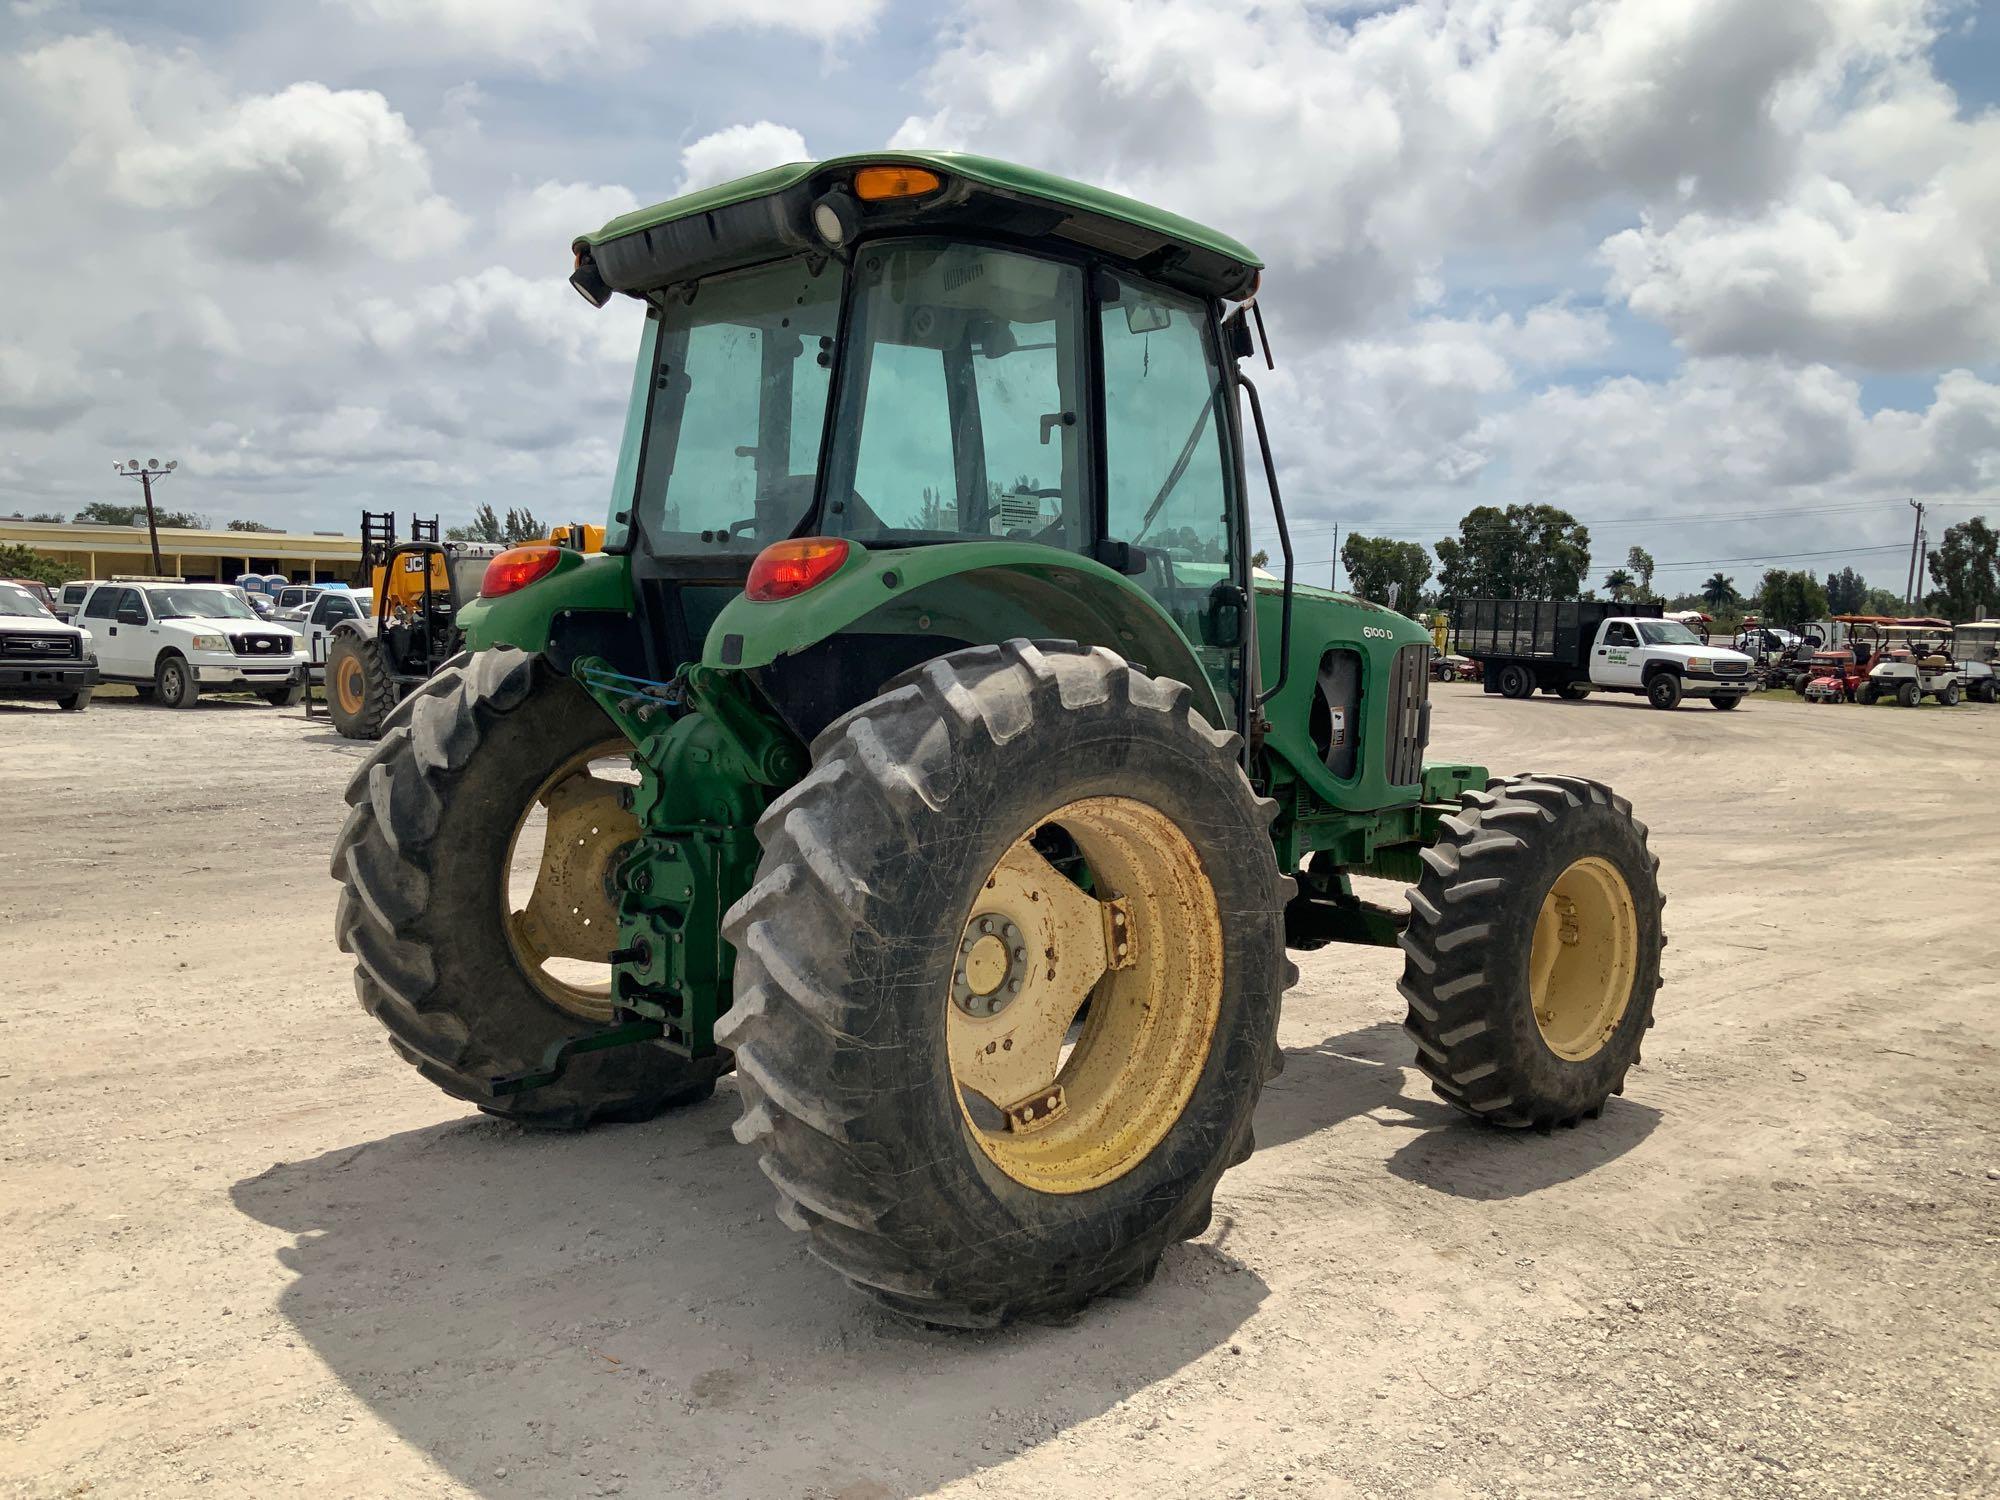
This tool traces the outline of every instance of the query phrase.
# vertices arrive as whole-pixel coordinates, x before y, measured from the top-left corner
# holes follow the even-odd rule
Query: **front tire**
[[[724,922],[737,954],[735,1002],[717,1032],[735,1046],[744,1111],[736,1129],[779,1191],[780,1217],[811,1237],[812,1253],[892,1310],[926,1322],[967,1327],[1065,1316],[1102,1293],[1145,1282],[1166,1246],[1204,1231],[1219,1177],[1252,1150],[1251,1117],[1266,1072],[1275,1066],[1278,997],[1295,972],[1283,954],[1283,909],[1290,895],[1267,832],[1273,805],[1257,798],[1238,765],[1241,741],[1200,718],[1184,685],[1148,677],[1108,651],[1018,640],[938,658],[831,725],[813,744],[814,769],[763,816],[759,878]],[[1138,957],[1112,968],[1114,890],[1126,905]],[[1007,1065],[1016,1035],[1040,1063]]]
[[[281,708],[297,706],[304,699],[306,688],[304,682],[292,682],[281,688],[260,692],[259,696],[269,705]]]
[[[1935,695],[1937,702],[1946,707],[1955,707],[1959,704],[1961,697],[1959,686],[1954,682]]]
[[[1646,685],[1646,695],[1650,706],[1657,710],[1670,711],[1678,707],[1683,697],[1682,685],[1678,675],[1668,670],[1655,675]]]
[[[161,656],[156,665],[154,692],[157,701],[168,708],[183,709],[192,708],[198,702],[199,690],[193,669],[177,654],[169,652]]]
[[[1913,680],[1907,680],[1898,684],[1896,691],[1896,700],[1899,706],[1907,708],[1919,707],[1922,697],[1922,692],[1918,683]]]
[[[1711,706],[1716,709],[1725,711],[1736,709],[1742,700],[1741,694],[1716,695],[1710,699]]]
[[[365,637],[343,629],[330,637],[325,668],[325,699],[331,721],[339,734],[350,739],[377,740],[398,699],[386,652],[380,637]]]
[[[59,696],[56,700],[61,711],[68,712],[82,711],[90,705],[93,689],[86,687],[71,693]]]
[[[361,1004],[387,1028],[393,1049],[438,1087],[493,1114],[542,1128],[573,1129],[601,1120],[636,1120],[710,1095],[728,1055],[690,1062],[655,1041],[579,1054],[557,1081],[524,1093],[494,1096],[488,1086],[493,1076],[539,1068],[551,1045],[602,1028],[611,1021],[607,997],[600,1010],[523,960],[519,927],[508,913],[508,874],[521,821],[540,796],[553,800],[560,768],[629,746],[583,690],[537,657],[498,648],[442,670],[400,714],[346,789],[351,811],[333,854],[331,873],[342,885],[336,920],[339,946],[356,959],[355,983]],[[584,827],[621,816],[638,829],[613,796],[599,797]],[[600,910],[593,930],[604,935],[604,959],[616,940],[616,921]],[[588,883],[601,886],[602,863],[587,868]]]
[[[1863,706],[1873,706],[1878,700],[1880,695],[1878,686],[1871,681],[1862,683],[1856,691],[1856,701]]]
[[[1419,1048],[1416,1061],[1442,1099],[1469,1114],[1506,1127],[1547,1129],[1599,1114],[1610,1094],[1621,1093],[1653,1014],[1663,942],[1656,859],[1628,803],[1600,784],[1570,777],[1521,776],[1463,795],[1459,812],[1444,818],[1438,844],[1421,852],[1425,873],[1409,894],[1411,920],[1400,942],[1407,956],[1401,991],[1409,1005],[1406,1029]]]

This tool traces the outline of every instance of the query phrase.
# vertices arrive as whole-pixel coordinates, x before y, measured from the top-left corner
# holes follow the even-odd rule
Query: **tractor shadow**
[[[1660,1122],[1661,1112],[1623,1097],[1612,1097],[1600,1119],[1546,1134],[1498,1129],[1466,1117],[1436,1098],[1424,1077],[1411,1066],[1411,1044],[1398,1023],[1384,1022],[1314,1044],[1285,1048],[1285,1072],[1266,1083],[1256,1118],[1259,1149],[1268,1149],[1359,1117],[1403,1137],[1385,1162],[1390,1174],[1421,1187],[1459,1198],[1489,1201],[1523,1197],[1580,1178],[1628,1153],[1646,1139]]]
[[[1103,1414],[1226,1341],[1264,1302],[1266,1284],[1213,1243],[1170,1250],[1155,1283],[1137,1298],[1096,1303],[1076,1324],[980,1334],[929,1332],[884,1314],[806,1253],[803,1240],[776,1220],[771,1186],[729,1132],[738,1104],[727,1082],[714,1100],[645,1124],[550,1137],[486,1119],[459,1119],[279,1165],[234,1185],[231,1198],[245,1214],[296,1236],[279,1257],[294,1274],[279,1309],[357,1399],[471,1491],[492,1496],[604,1493],[897,1500],[979,1472]]]

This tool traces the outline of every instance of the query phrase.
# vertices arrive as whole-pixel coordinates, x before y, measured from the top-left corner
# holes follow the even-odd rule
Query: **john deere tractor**
[[[1257,258],[1227,235],[1098,189],[976,156],[894,152],[778,168],[623,216],[576,241],[573,283],[593,304],[633,297],[646,312],[602,555],[537,544],[502,553],[456,620],[469,650],[404,700],[346,795],[352,809],[334,856],[340,941],[396,1051],[447,1092],[530,1126],[633,1120],[707,1095],[733,1067],[743,1141],[820,1259],[889,1307],[930,1323],[977,1326],[1051,1316],[1149,1279],[1165,1246],[1203,1232],[1220,1176],[1250,1153],[1258,1092],[1282,1062],[1275,1035],[1293,947],[1400,943],[1414,1061],[1450,1105],[1495,1125],[1545,1130],[1597,1115],[1636,1061],[1658,987],[1662,905],[1644,828],[1604,785],[1569,775],[1490,778],[1480,766],[1426,763],[1430,634],[1403,615],[1296,584],[1261,407],[1244,367],[1257,349]],[[1252,571],[1247,467],[1262,470],[1286,564],[1283,582]],[[1407,912],[1364,900],[1359,876],[1409,883]]]

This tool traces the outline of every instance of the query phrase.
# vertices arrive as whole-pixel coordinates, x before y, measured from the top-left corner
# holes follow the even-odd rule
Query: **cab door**
[[[1594,681],[1610,687],[1639,687],[1642,681],[1643,667],[1643,649],[1636,630],[1628,621],[1612,620],[1602,626],[1591,660],[1591,675]]]
[[[1194,645],[1221,703],[1235,702],[1242,673],[1243,633],[1236,625],[1245,569],[1236,555],[1235,470],[1229,453],[1223,371],[1206,303],[1121,274],[1100,278],[1100,345],[1102,358],[1107,540],[1127,544],[1144,567],[1133,580],[1154,596]]]

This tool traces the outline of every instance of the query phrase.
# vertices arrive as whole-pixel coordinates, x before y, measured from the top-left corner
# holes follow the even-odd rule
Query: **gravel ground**
[[[2000,1138],[1998,709],[1811,709],[1787,697],[1661,716],[1634,700],[1513,703],[1440,688],[1436,754],[1604,778],[1633,799],[1663,857],[1672,947],[1647,1059],[1601,1121],[1545,1138],[1493,1133],[1453,1117],[1409,1067],[1390,951],[1306,954],[1283,1021],[1289,1068],[1265,1093],[1256,1156],[1226,1179],[1210,1233],[1170,1254],[1155,1285],[1062,1327],[966,1337],[904,1328],[844,1289],[775,1218],[768,1186],[731,1135],[733,1094],[650,1124],[562,1139],[521,1133],[440,1096],[395,1058],[352,999],[324,866],[358,748],[292,712],[222,700],[177,714],[107,694],[84,716],[0,705],[0,1492],[8,1495],[721,1496],[878,1500],[907,1496],[1743,1497],[1990,1496],[2000,1491]]]

